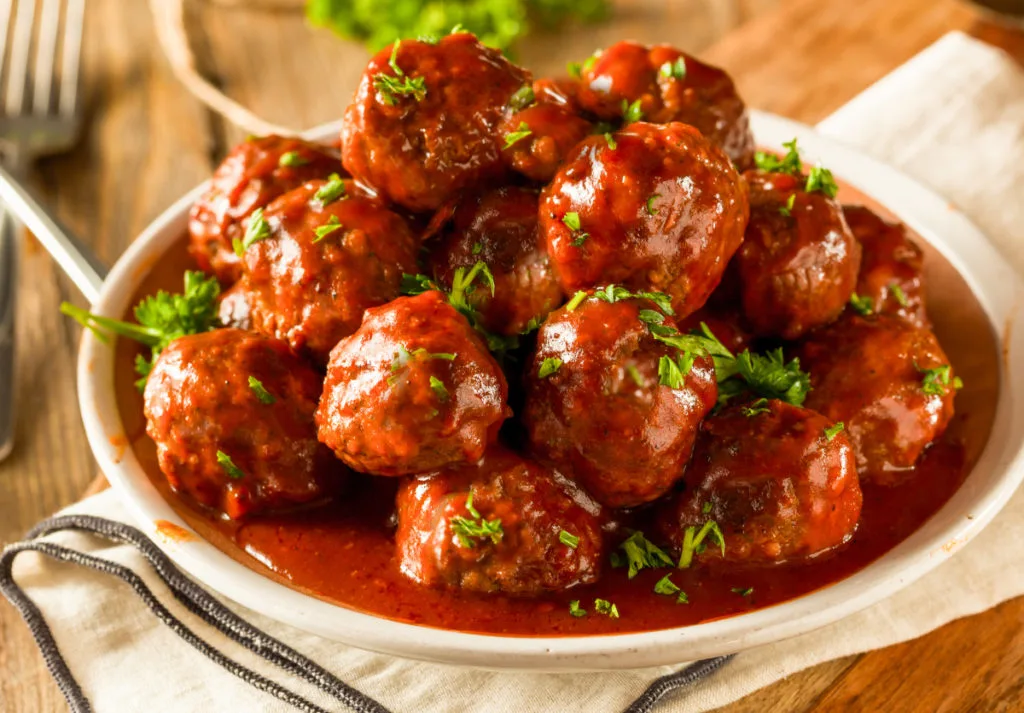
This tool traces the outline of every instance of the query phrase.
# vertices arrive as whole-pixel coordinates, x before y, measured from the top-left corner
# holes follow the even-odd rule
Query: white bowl
[[[847,183],[883,204],[948,259],[974,291],[996,334],[1003,335],[1000,390],[993,428],[983,453],[964,484],[938,513],[889,553],[847,579],[784,603],[699,625],[642,633],[580,637],[509,637],[461,633],[391,621],[327,603],[279,584],[248,568],[199,538],[169,541],[156,535],[156,521],[167,521],[192,531],[150,482],[131,450],[123,447],[123,430],[115,398],[112,349],[85,331],[80,350],[78,370],[80,404],[91,448],[111,484],[120,494],[140,526],[180,566],[203,585],[255,611],[307,631],[357,647],[410,658],[490,668],[562,671],[648,667],[720,655],[798,635],[828,624],[892,595],[947,559],[982,530],[1008,500],[1024,475],[1024,373],[1004,368],[1024,356],[1024,311],[1015,308],[1024,302],[1024,284],[972,223],[938,196],[893,169],[794,122],[755,111],[752,128],[761,146],[776,147],[796,136],[806,156],[819,160]],[[93,309],[104,316],[121,317],[149,267],[186,232],[188,210],[205,186],[200,186],[169,208],[148,227],[114,266]],[[334,138],[339,128],[335,123],[310,132],[309,139]]]

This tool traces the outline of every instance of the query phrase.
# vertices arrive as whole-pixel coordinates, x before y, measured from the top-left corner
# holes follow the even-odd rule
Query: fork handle
[[[13,448],[14,436],[14,414],[16,385],[15,376],[15,347],[14,343],[16,279],[18,259],[17,240],[18,225],[9,211],[0,206],[0,461],[4,460]]]
[[[49,213],[25,186],[20,183],[4,168],[0,167],[0,202],[4,203],[23,225],[29,229],[72,281],[91,305],[97,301],[107,269],[92,251]]]

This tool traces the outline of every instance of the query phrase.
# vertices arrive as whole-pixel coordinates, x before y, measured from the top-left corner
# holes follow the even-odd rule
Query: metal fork
[[[15,375],[14,323],[16,273],[19,225],[12,215],[16,214],[35,234],[88,299],[94,302],[105,270],[88,249],[60,227],[18,181],[35,158],[68,150],[75,142],[80,124],[79,71],[85,0],[0,0],[0,55],[5,83],[0,121],[0,198],[5,202],[0,222],[0,461],[13,447]]]

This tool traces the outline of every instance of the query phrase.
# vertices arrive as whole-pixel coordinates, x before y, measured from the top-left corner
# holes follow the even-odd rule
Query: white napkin
[[[1024,167],[1019,160],[1024,146],[1024,75],[1005,55],[961,34],[948,35],[821,123],[820,129],[893,164],[944,194],[976,221],[1017,268],[1024,273],[1024,244],[1012,240],[1024,222]],[[186,711],[287,711],[289,706],[254,689],[207,660],[161,625],[124,585],[98,574],[25,553],[14,563],[17,579],[44,614],[71,669],[99,713]],[[1003,544],[1024,541],[1024,493],[1020,491],[982,535],[914,587],[825,629],[777,644],[742,652],[723,669],[662,703],[658,711],[692,712],[712,710],[814,664],[915,638],[951,620],[982,611],[1024,592],[1024,551]],[[232,605],[243,618],[298,650],[393,711],[486,711],[496,713],[531,713],[535,711],[621,711],[639,695],[651,681],[680,667],[569,675],[495,673],[408,661],[362,651],[301,632]],[[187,612],[149,570],[135,550],[78,534],[59,534],[55,541],[135,568],[171,611],[228,655],[331,710],[339,704],[308,686],[288,679]],[[67,510],[128,522],[128,515],[115,494],[108,491]]]

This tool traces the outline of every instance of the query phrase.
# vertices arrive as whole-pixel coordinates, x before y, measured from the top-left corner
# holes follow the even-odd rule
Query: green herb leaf
[[[257,208],[250,216],[245,235],[242,240],[236,239],[233,243],[234,251],[240,258],[248,248],[255,243],[267,239],[272,234],[269,225],[265,219],[262,208]]]
[[[411,78],[407,76],[397,63],[398,52],[401,44],[401,40],[396,40],[393,45],[391,54],[388,63],[395,75],[390,75],[380,72],[375,75],[373,79],[374,86],[384,103],[390,106],[396,106],[399,96],[411,96],[417,101],[421,101],[426,95],[426,86],[424,77]]]
[[[788,150],[781,160],[775,154],[759,151],[755,153],[755,164],[757,169],[768,172],[785,173],[795,176],[801,175],[802,166],[796,138],[788,142],[783,143],[783,147]]]
[[[318,201],[323,207],[341,198],[345,197],[346,192],[342,178],[336,173],[332,173],[326,182],[318,189],[314,195],[314,199]]]
[[[688,526],[684,532],[684,541],[678,567],[684,569],[690,566],[695,555],[704,551],[705,539],[710,537],[720,546],[722,556],[725,557],[725,541],[724,536],[718,524],[713,520],[707,520],[699,531],[693,526]]]
[[[748,391],[769,399],[777,399],[796,406],[801,406],[811,388],[809,375],[800,369],[799,360],[795,358],[787,363],[781,347],[762,355],[751,353],[748,349],[741,353],[730,364],[723,360],[724,373],[733,373],[729,378],[722,380],[723,372],[719,371],[719,403],[724,403],[734,396]]]
[[[567,62],[567,71],[571,78],[579,80],[582,76],[582,64],[579,62]]]
[[[573,312],[588,296],[587,292],[583,290],[578,290],[573,296],[565,305],[565,309],[569,312]]]
[[[860,315],[863,316],[870,316],[873,312],[873,302],[871,298],[866,296],[861,296],[854,292],[851,296],[849,301],[850,307]]]
[[[749,596],[754,591],[752,587],[745,588],[732,588],[731,591],[736,594],[741,595],[739,596],[745,597]]]
[[[309,159],[303,158],[299,152],[294,150],[282,154],[279,160],[279,166],[286,167],[298,167],[310,163]]]
[[[245,473],[234,463],[230,456],[219,450],[216,453],[216,459],[218,463],[230,478],[235,479],[241,479],[245,477]]]
[[[622,542],[613,554],[621,550],[626,560],[619,559],[619,563],[628,564],[628,578],[633,579],[638,572],[645,568],[651,568],[672,567],[674,563],[666,553],[648,540],[641,531],[636,531],[628,538]],[[613,567],[618,565],[613,557]]]
[[[401,294],[410,296],[420,294],[429,291],[441,291],[440,286],[431,278],[422,274],[411,275],[403,272],[400,288]]]
[[[641,105],[641,99],[637,99],[631,103],[624,99],[622,102],[622,111],[624,123],[629,124],[641,121],[644,117]]]
[[[648,214],[652,216],[657,215],[658,209],[654,208],[654,203],[656,199],[660,198],[660,194],[653,194],[649,196],[646,202],[646,210]]]
[[[835,198],[838,192],[838,187],[830,171],[820,166],[815,166],[810,172],[806,180],[805,189],[807,193],[816,192],[820,192],[830,198]]]
[[[784,206],[782,206],[778,209],[780,214],[786,217],[791,217],[793,208],[795,204],[796,194],[792,192],[789,196]]]
[[[535,102],[536,98],[533,90],[531,84],[524,84],[509,98],[509,107],[515,111],[520,111],[524,109]]]
[[[567,212],[563,217],[562,221],[570,230],[573,235],[572,245],[578,247],[589,237],[588,233],[581,231],[581,222],[578,212]]]
[[[332,214],[326,223],[313,229],[316,236],[313,241],[314,244],[318,243],[326,238],[332,233],[342,228],[343,227],[338,217]]]
[[[901,286],[897,283],[894,282],[889,285],[889,291],[893,296],[899,305],[903,307],[908,307],[908,301],[906,295]]]
[[[502,539],[504,534],[501,519],[485,520],[473,505],[473,500],[471,492],[465,504],[466,510],[472,517],[468,518],[460,515],[452,517],[450,522],[453,533],[463,548],[474,548],[477,540],[489,539],[493,544],[498,544]]]
[[[481,242],[476,242],[472,247],[471,251],[474,256],[478,255],[482,252],[483,246]]]
[[[554,357],[550,357],[543,360],[538,372],[538,378],[546,378],[559,370],[563,364],[563,362],[560,358]]]
[[[841,420],[832,426],[825,429],[824,434],[828,442],[830,442],[834,439],[836,435],[844,430],[844,424]]]
[[[674,595],[682,589],[671,581],[671,572],[660,579],[656,584],[653,591],[658,594],[669,595]]]
[[[603,614],[611,618],[619,618],[619,612],[616,605],[610,601],[597,598],[594,602],[595,612]]]
[[[611,150],[617,150],[617,143],[613,136],[611,132],[604,132],[603,135],[606,141],[607,146]]]
[[[517,132],[512,132],[506,135],[504,149],[508,149],[519,141],[533,134],[529,126],[524,122],[520,122]]]
[[[248,384],[250,388],[254,393],[259,401],[265,405],[270,405],[276,402],[276,398],[266,390],[262,382],[255,377],[250,375],[248,378]]]
[[[559,539],[561,543],[573,549],[577,549],[579,542],[579,537],[572,534],[564,530],[560,530]]]
[[[574,617],[582,617],[587,615],[587,611],[581,608],[579,600],[572,600],[569,604],[569,610],[570,614]]]
[[[627,373],[636,385],[638,387],[642,388],[646,386],[646,382],[643,378],[637,367],[633,364],[628,364],[625,368]]]
[[[663,77],[681,80],[685,78],[687,71],[684,57],[680,56],[675,61],[662,64],[659,71]]]
[[[443,403],[449,401],[449,393],[444,383],[440,379],[432,375],[429,378],[430,387],[439,401]]]
[[[950,386],[957,390],[961,389],[963,385],[962,381],[959,377],[951,378],[951,366],[947,364],[932,368],[922,368],[915,363],[915,368],[923,375],[922,384],[922,390],[926,395],[943,396],[947,393]]]
[[[660,384],[673,389],[678,389],[682,387],[685,377],[689,372],[692,367],[693,359],[692,353],[685,361],[681,355],[679,363],[674,360],[669,356],[664,355],[660,357],[658,371]]]
[[[764,398],[760,398],[749,405],[741,408],[741,412],[748,418],[764,413],[769,413],[771,409],[767,406],[768,400]],[[705,503],[710,508],[710,503]]]

